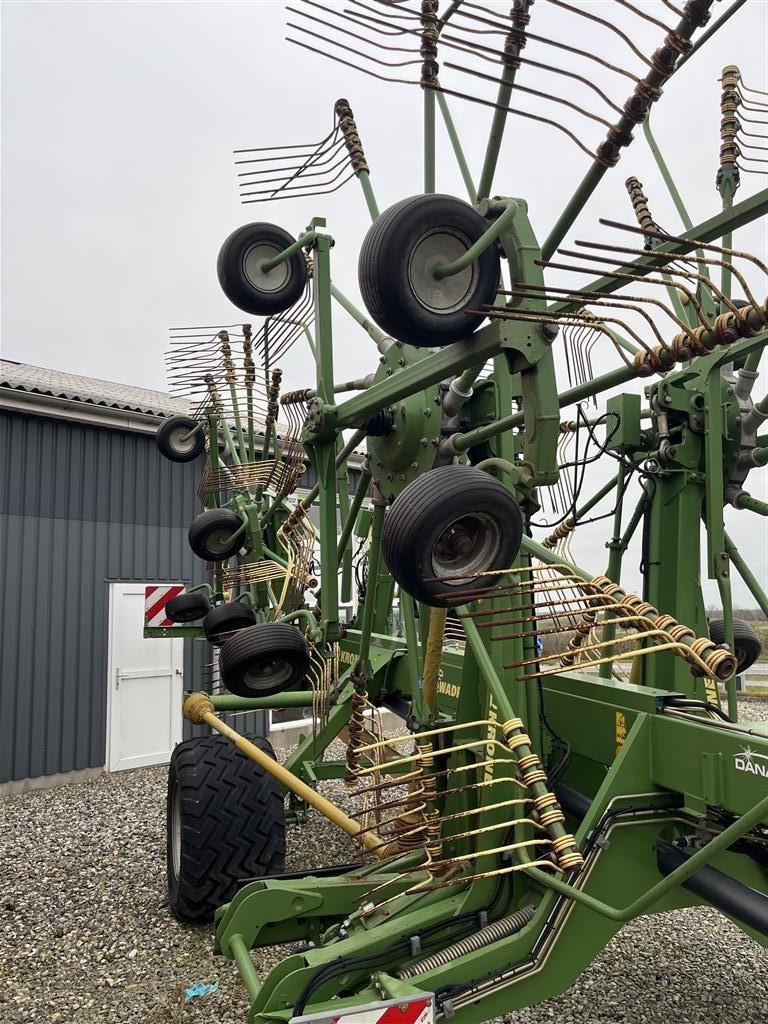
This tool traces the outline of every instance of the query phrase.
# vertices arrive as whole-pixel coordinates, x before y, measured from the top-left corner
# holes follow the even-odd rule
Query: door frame
[[[112,759],[112,717],[114,709],[115,678],[118,667],[115,662],[114,632],[116,609],[116,586],[135,586],[144,588],[148,586],[163,586],[184,583],[185,587],[189,585],[188,581],[178,580],[174,581],[156,580],[131,580],[107,579],[108,620],[107,673],[106,731],[104,771],[111,773],[117,770],[110,767]],[[179,701],[179,718],[178,731],[172,735],[171,751],[183,738],[183,721],[181,713],[181,698]],[[184,647],[182,638],[181,642],[181,658],[180,699],[184,692]],[[175,643],[170,638],[169,643]]]

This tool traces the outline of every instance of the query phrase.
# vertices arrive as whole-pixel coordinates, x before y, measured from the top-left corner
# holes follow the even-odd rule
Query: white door
[[[108,702],[107,767],[111,771],[168,763],[174,746],[182,739],[183,639],[143,639],[145,595],[145,582],[137,583],[114,583],[110,585],[109,695]]]

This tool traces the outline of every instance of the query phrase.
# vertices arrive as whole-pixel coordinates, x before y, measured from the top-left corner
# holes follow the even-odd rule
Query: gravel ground
[[[164,887],[164,809],[166,769],[158,768],[104,776],[87,783],[12,797],[0,803],[3,855],[3,893],[0,899],[0,1024],[34,1021],[52,1024],[246,1024],[247,998],[231,962],[213,956],[211,929],[179,925],[166,909]],[[764,1019],[768,996],[768,955],[714,910],[696,909],[634,920],[608,945],[566,994],[502,1019],[517,1024],[615,1024],[641,1021],[645,1024],[756,1024]],[[351,859],[351,843],[315,815],[310,829],[289,829],[289,869],[299,869]],[[216,994],[184,1003],[184,990],[197,982],[220,982]],[[768,719],[768,703],[744,701],[743,718]],[[281,958],[280,950],[259,951],[253,955],[264,972]]]

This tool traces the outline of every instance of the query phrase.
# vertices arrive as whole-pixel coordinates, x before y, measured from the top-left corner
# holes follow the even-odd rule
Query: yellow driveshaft
[[[285,787],[291,791],[353,838],[359,838],[365,848],[381,856],[385,855],[387,844],[375,833],[363,829],[359,822],[351,818],[330,801],[322,796],[267,754],[226,724],[217,715],[210,699],[205,693],[192,693],[186,699],[183,706],[184,716],[193,724],[207,724],[216,731],[230,739],[239,750],[274,777]]]

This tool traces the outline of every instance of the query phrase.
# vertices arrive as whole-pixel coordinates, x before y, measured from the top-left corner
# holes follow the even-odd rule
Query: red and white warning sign
[[[176,624],[166,616],[166,606],[168,601],[182,593],[185,589],[184,584],[172,584],[168,585],[145,586],[145,612],[144,619],[146,627],[169,627]]]
[[[342,1012],[332,1011],[311,1015],[292,1018],[289,1024],[434,1024],[434,1002],[432,998],[421,996],[410,998],[376,1003]]]

